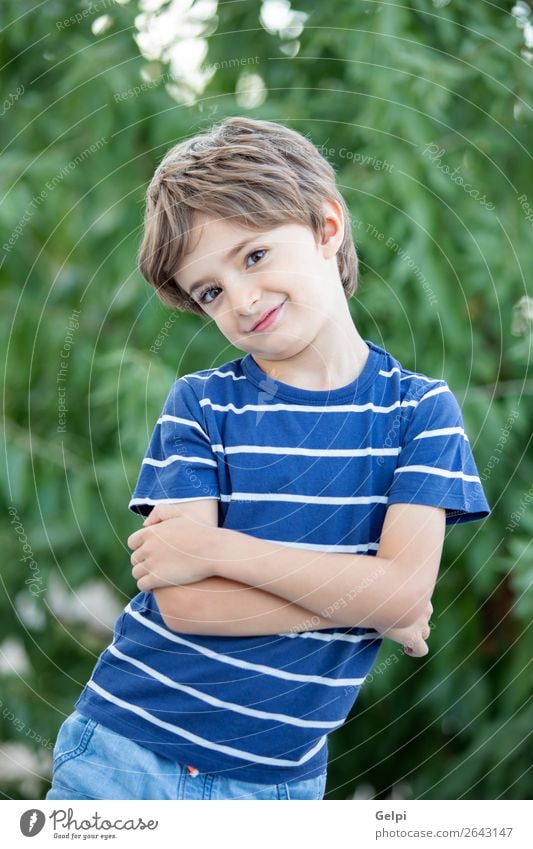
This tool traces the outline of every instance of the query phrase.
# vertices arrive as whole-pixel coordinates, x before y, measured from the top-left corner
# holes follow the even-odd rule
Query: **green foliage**
[[[220,66],[195,104],[176,101],[163,82],[123,96],[141,83],[146,63],[134,39],[136,3],[90,7],[56,0],[39,5],[10,0],[3,4],[4,38],[1,48],[5,117],[3,122],[1,320],[4,329],[6,458],[0,479],[5,514],[1,646],[14,637],[27,652],[27,669],[2,676],[3,744],[24,744],[44,759],[32,784],[22,777],[3,780],[6,796],[26,798],[45,792],[50,749],[31,741],[27,728],[53,740],[111,634],[88,618],[67,624],[52,602],[54,579],[70,594],[97,579],[119,608],[135,593],[125,539],[140,523],[126,508],[156,415],[175,375],[224,362],[237,354],[212,326],[185,314],[174,323],[136,270],[145,186],[168,146],[226,115],[241,114],[283,122],[309,136],[333,164],[349,207],[360,260],[360,283],[350,308],[361,334],[391,351],[409,368],[446,379],[459,400],[493,514],[485,523],[449,528],[437,590],[430,653],[425,660],[405,658],[397,645],[385,641],[377,663],[397,658],[365,685],[348,723],[330,739],[329,799],[368,794],[381,798],[530,798],[532,791],[527,749],[533,718],[526,632],[532,615],[533,456],[531,451],[532,381],[527,372],[531,347],[531,305],[516,306],[524,294],[533,197],[531,178],[531,57],[509,3],[440,3],[300,2],[296,8],[308,15],[302,31],[267,32],[259,21],[259,3],[220,3],[216,19],[207,22],[208,63]],[[268,92],[262,105],[247,109],[236,92],[246,73],[259,74]],[[112,26],[97,36],[90,30],[96,15],[110,14]],[[31,548],[38,575],[22,559],[21,532]],[[58,390],[62,387],[68,408],[61,427]],[[14,532],[13,508],[24,531]],[[64,24],[76,12],[80,22]]]

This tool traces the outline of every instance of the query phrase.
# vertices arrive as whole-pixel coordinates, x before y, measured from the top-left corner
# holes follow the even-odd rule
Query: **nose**
[[[254,312],[255,305],[260,301],[260,298],[257,284],[253,283],[250,278],[241,277],[237,277],[228,284],[226,281],[226,290],[231,310],[238,315],[247,316]]]

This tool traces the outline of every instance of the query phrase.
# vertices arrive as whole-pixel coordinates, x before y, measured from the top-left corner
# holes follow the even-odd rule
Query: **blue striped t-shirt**
[[[218,525],[283,545],[330,552],[376,554],[388,504],[408,502],[446,508],[446,524],[479,520],[490,514],[457,402],[445,381],[406,370],[394,357],[368,340],[369,356],[358,378],[344,387],[323,391],[302,390],[268,377],[249,354],[214,368],[185,375],[174,382],[153,432],[129,508],[145,516],[155,504],[210,498],[218,501]],[[191,635],[170,630],[163,621],[152,593],[135,595],[117,621],[112,642],[103,652],[75,707],[85,715],[167,758],[210,772],[261,783],[275,783],[314,777],[327,768],[327,735],[344,722],[379,651],[382,639],[375,629],[354,626],[290,633],[241,637]]]

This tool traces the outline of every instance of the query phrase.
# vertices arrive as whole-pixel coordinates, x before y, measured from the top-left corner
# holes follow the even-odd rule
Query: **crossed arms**
[[[217,527],[218,501],[210,499],[156,506],[142,528],[129,537],[128,544],[133,550],[131,561],[139,589],[153,592],[166,625],[173,630],[190,633],[244,636],[355,626],[369,627],[381,632],[391,628],[412,625],[430,601],[437,577],[443,546],[445,526],[445,509],[414,504],[393,504],[387,509],[377,556],[317,552],[275,544],[235,531]]]

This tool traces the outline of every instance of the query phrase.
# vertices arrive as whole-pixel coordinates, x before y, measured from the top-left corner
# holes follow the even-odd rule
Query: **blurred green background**
[[[412,368],[447,380],[459,401],[493,515],[486,522],[449,528],[434,604],[429,656],[415,660],[404,656],[400,646],[387,641],[346,725],[331,736],[327,799],[525,799],[533,796],[531,731],[533,724],[531,657],[533,494],[531,340],[533,305],[524,280],[532,243],[533,191],[531,159],[533,24],[527,3],[407,0],[403,2],[237,2],[95,2],[5,0],[2,5],[1,304],[5,446],[0,488],[3,505],[0,641],[0,781],[2,798],[41,798],[46,791],[55,736],[108,641],[114,618],[135,592],[125,539],[140,523],[126,508],[153,425],[174,377],[239,356],[212,324],[163,308],[136,269],[146,185],[167,148],[230,114],[280,121],[309,136],[334,166],[350,211],[361,267],[359,290],[349,304],[359,331]]]

